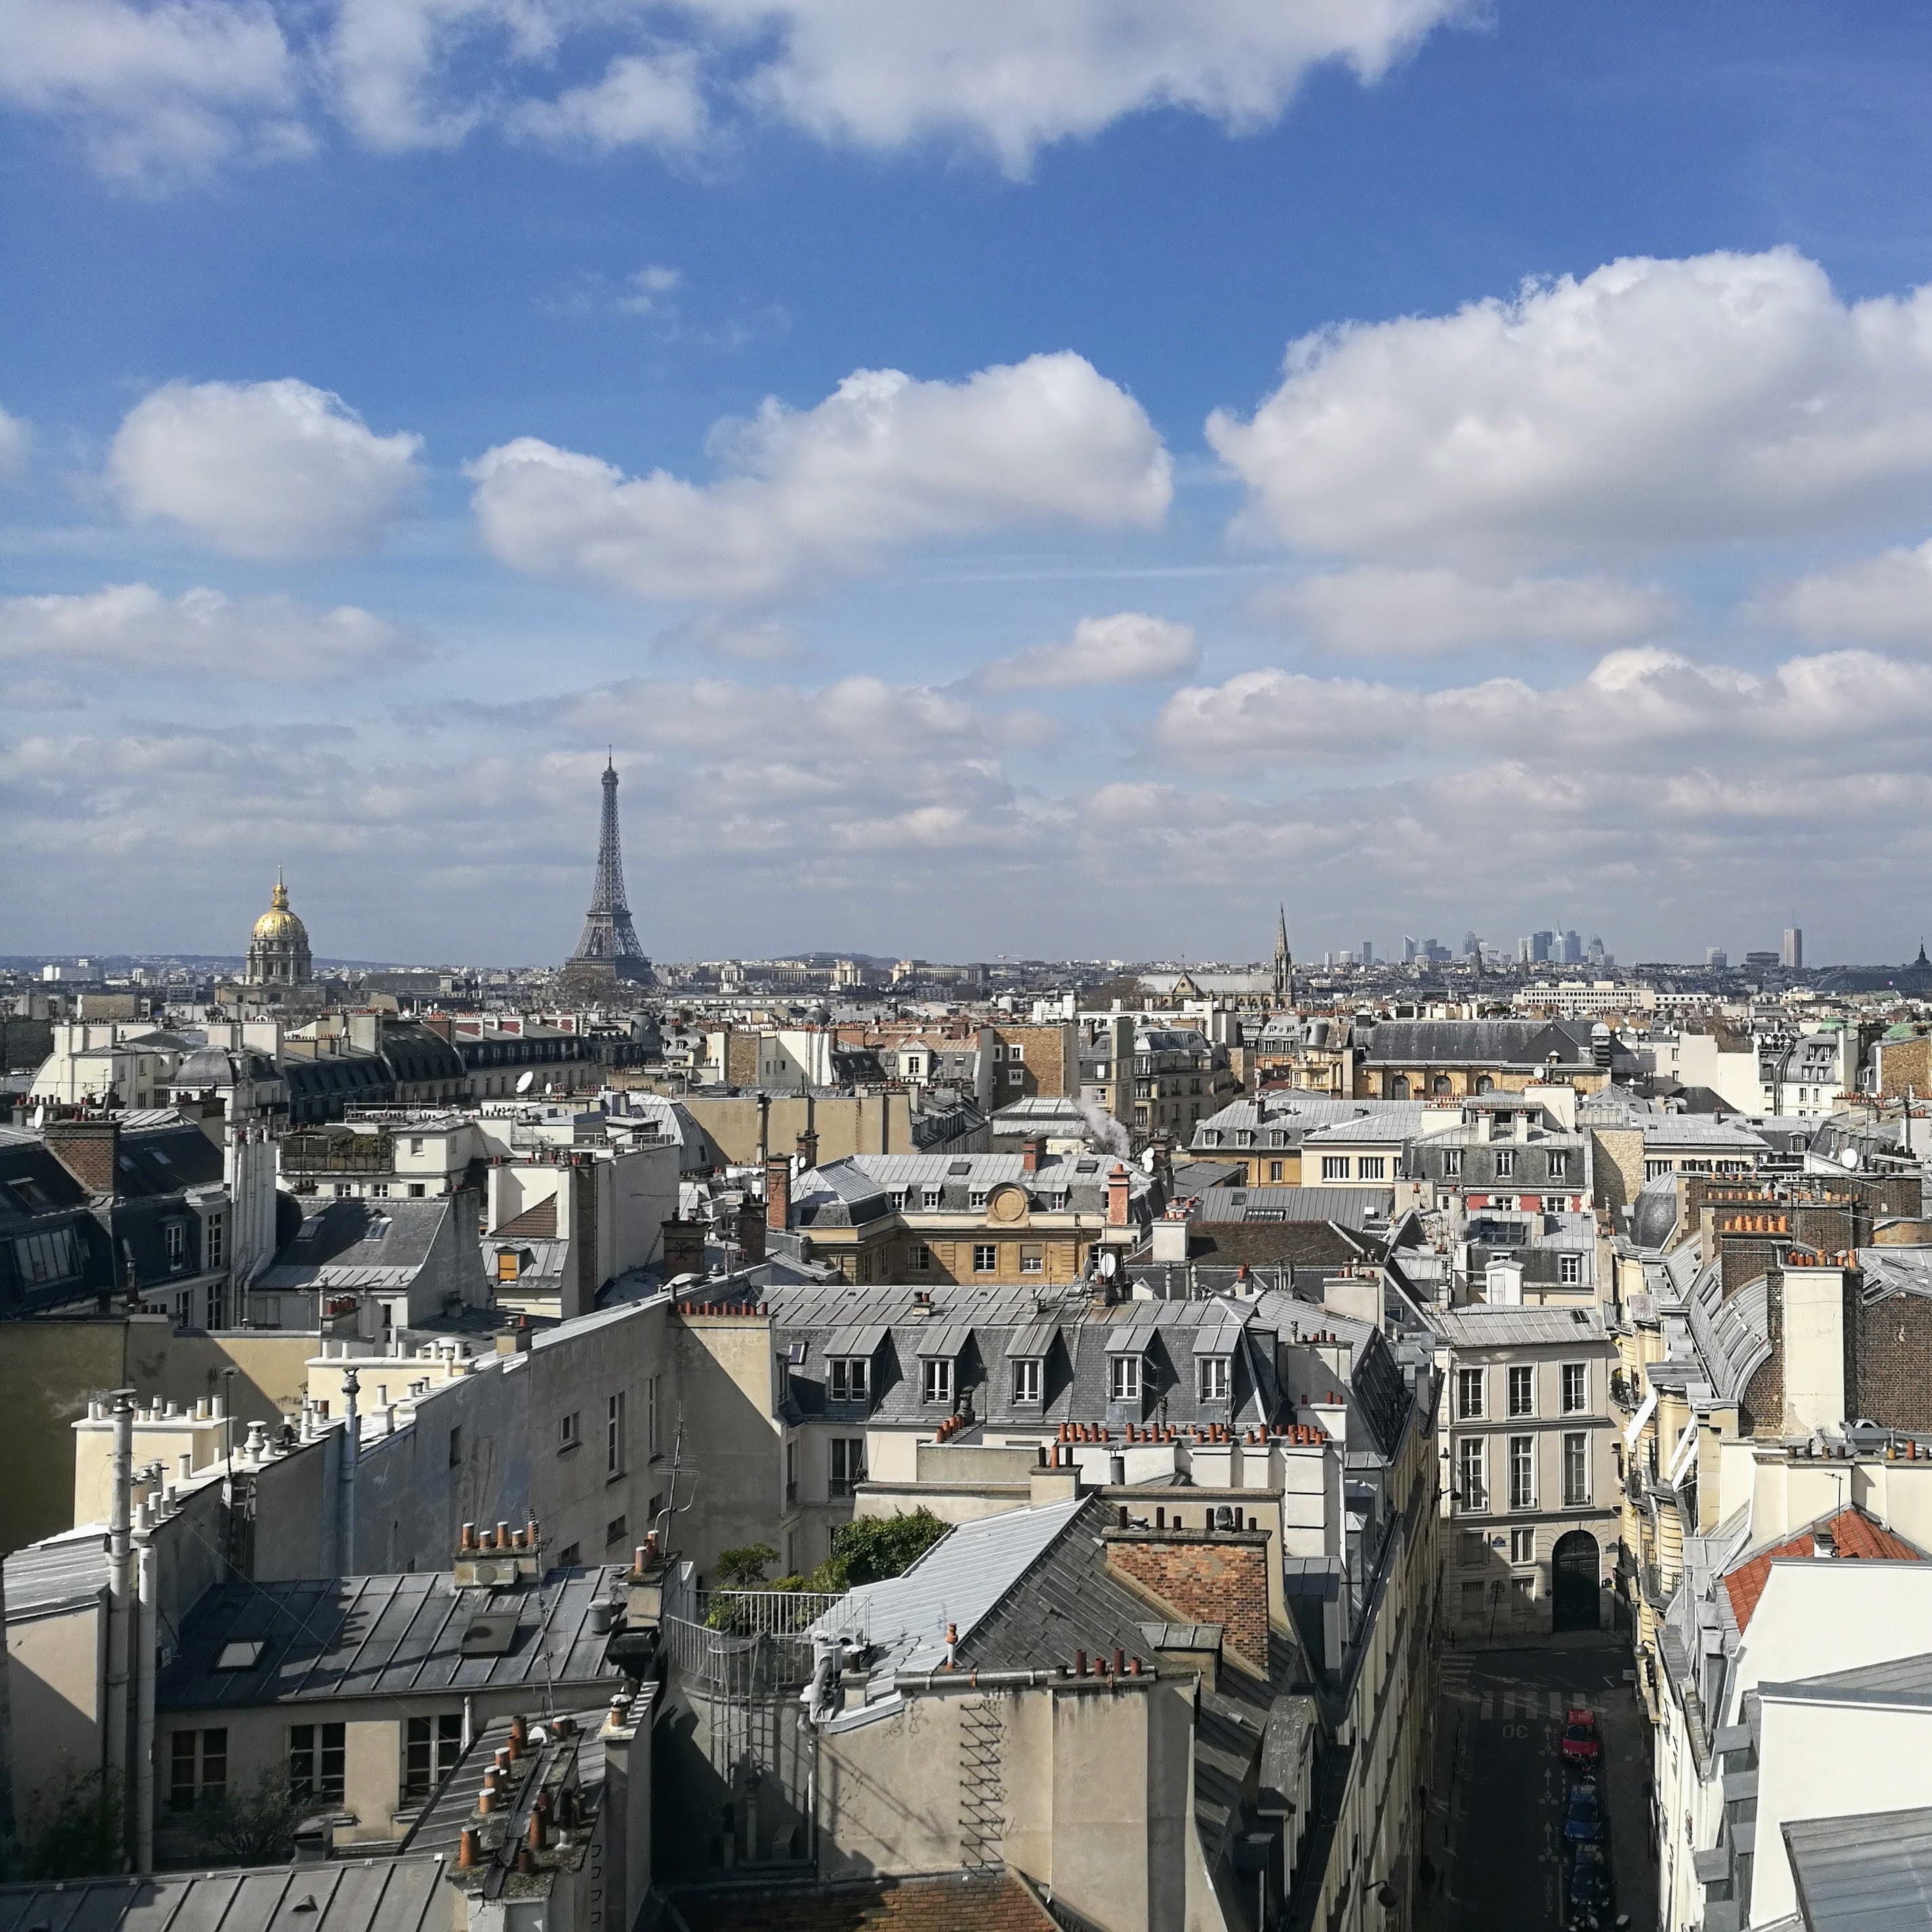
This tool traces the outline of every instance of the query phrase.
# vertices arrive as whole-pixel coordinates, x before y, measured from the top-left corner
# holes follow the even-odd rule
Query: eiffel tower
[[[627,905],[622,867],[616,793],[619,782],[613,756],[601,778],[603,791],[599,844],[592,899],[578,946],[566,970],[602,974],[626,980],[648,980],[650,976],[650,962],[642,951]]]

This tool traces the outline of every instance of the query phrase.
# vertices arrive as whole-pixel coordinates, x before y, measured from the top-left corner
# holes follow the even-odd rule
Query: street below
[[[1649,1846],[1646,1815],[1649,1776],[1648,1726],[1629,1681],[1630,1651],[1617,1639],[1594,1634],[1559,1637],[1534,1649],[1451,1652],[1443,1660],[1436,1786],[1431,1790],[1430,1857],[1437,1867],[1430,1932],[1535,1932],[1563,1927],[1568,1860],[1562,1828],[1570,1777],[1558,1754],[1565,1711],[1573,1705],[1587,1705],[1596,1714],[1604,1747],[1600,1775],[1616,1890],[1612,1914],[1628,1914],[1631,1932],[1651,1932],[1655,1922],[1656,1865]]]

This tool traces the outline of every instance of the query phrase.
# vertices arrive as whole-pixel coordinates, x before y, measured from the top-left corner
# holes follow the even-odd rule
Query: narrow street
[[[1568,1781],[1558,1750],[1565,1709],[1573,1704],[1587,1704],[1596,1714],[1603,1740],[1602,1785],[1616,1888],[1614,1912],[1628,1915],[1631,1932],[1650,1932],[1654,1923],[1656,1869],[1647,1834],[1648,1727],[1626,1678],[1630,1652],[1616,1639],[1594,1635],[1558,1639],[1532,1650],[1451,1652],[1443,1660],[1436,1781],[1431,1794],[1431,1856],[1439,1868],[1429,1932],[1537,1932],[1563,1927],[1566,1873],[1562,1823]]]

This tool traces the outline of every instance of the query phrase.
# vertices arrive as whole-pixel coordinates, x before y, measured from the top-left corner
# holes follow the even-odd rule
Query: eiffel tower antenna
[[[618,776],[612,747],[602,778],[602,799],[599,844],[592,898],[572,964],[600,968],[623,978],[648,977],[649,963],[638,939],[627,904],[622,866],[617,800]]]

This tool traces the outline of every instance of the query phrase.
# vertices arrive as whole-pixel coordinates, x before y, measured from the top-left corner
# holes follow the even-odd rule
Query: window
[[[1534,1414],[1534,1370],[1529,1366],[1511,1366],[1508,1372],[1508,1407],[1510,1417],[1526,1417]]]
[[[171,1271],[178,1271],[186,1265],[188,1255],[187,1230],[184,1222],[172,1221],[164,1226],[165,1252],[167,1264]]]
[[[997,1245],[991,1244],[976,1244],[973,1247],[973,1269],[975,1273],[992,1273],[997,1271],[998,1261]]]
[[[1480,1368],[1462,1368],[1456,1372],[1457,1417],[1463,1420],[1480,1418],[1485,1414],[1485,1371]]]
[[[1044,1272],[1044,1252],[1042,1246],[1036,1244],[1022,1244],[1020,1249],[1020,1270],[1022,1274],[1038,1274]]]
[[[1365,1156],[1359,1157],[1357,1162],[1357,1173],[1359,1180],[1381,1181],[1386,1178],[1387,1160],[1385,1156]]]
[[[49,1232],[38,1233],[15,1239],[14,1245],[20,1271],[27,1286],[32,1286],[68,1277],[79,1273],[78,1250],[73,1229],[64,1228]]]
[[[627,1392],[620,1391],[609,1396],[607,1401],[607,1475],[614,1477],[623,1472],[626,1465]]]
[[[1514,1564],[1526,1564],[1535,1561],[1535,1532],[1532,1527],[1513,1528],[1510,1532],[1510,1562]]]
[[[1647,1160],[1645,1163],[1645,1178],[1647,1182],[1670,1173],[1672,1171],[1672,1162],[1668,1159]]]
[[[347,1183],[336,1183],[334,1186],[334,1192],[336,1198],[352,1198],[355,1192],[353,1184]]]
[[[923,1210],[928,1211],[938,1210],[941,1205],[942,1190],[937,1186],[922,1189],[922,1206]]]
[[[496,1280],[500,1282],[515,1281],[518,1278],[520,1270],[520,1257],[518,1250],[500,1248],[496,1256]]]
[[[1582,1256],[1576,1253],[1562,1253],[1558,1258],[1558,1272],[1559,1284],[1567,1286],[1580,1285],[1582,1280]]]
[[[1565,1210],[1567,1204],[1567,1197],[1561,1196],[1545,1196],[1541,1201],[1542,1209],[1544,1213],[1550,1214],[1559,1214]]]
[[[1552,1150],[1547,1154],[1549,1178],[1552,1182],[1566,1180],[1569,1177],[1570,1154],[1566,1150]]]
[[[1037,1359],[1022,1359],[1013,1361],[1012,1401],[1016,1405],[1035,1405],[1040,1400],[1042,1363]]]
[[[169,1800],[170,1810],[177,1812],[192,1811],[199,1798],[218,1799],[225,1796],[227,1736],[226,1727],[196,1731],[176,1731],[171,1735]]]
[[[1242,1130],[1236,1131],[1235,1142],[1237,1148],[1245,1148],[1253,1147],[1255,1142],[1255,1134],[1252,1130]]]
[[[578,1544],[574,1543],[564,1547],[559,1553],[557,1562],[561,1568],[569,1568],[578,1567],[580,1559],[580,1547]]]
[[[1324,1155],[1322,1159],[1322,1178],[1324,1180],[1346,1180],[1349,1177],[1350,1162],[1348,1156]]]
[[[1478,1618],[1482,1615],[1484,1607],[1484,1584],[1480,1580],[1464,1581],[1461,1586],[1462,1612],[1466,1618]]]
[[[1535,1438],[1528,1436],[1512,1436],[1509,1439],[1510,1504],[1512,1510],[1530,1510],[1535,1507],[1534,1458]]]
[[[1502,1180],[1513,1178],[1515,1169],[1515,1154],[1512,1149],[1500,1149],[1495,1153],[1495,1173],[1497,1178]]]
[[[1024,1070],[1023,1066],[1011,1065],[1006,1069],[1006,1083],[1011,1086],[1019,1086],[1024,1082]]]
[[[628,1538],[627,1516],[622,1514],[607,1522],[606,1538],[607,1546],[626,1542]]]
[[[462,1461],[462,1444],[460,1426],[452,1427],[448,1433],[447,1466],[452,1468],[460,1467]]]
[[[1200,1360],[1199,1399],[1204,1402],[1224,1402],[1228,1399],[1230,1358],[1225,1357],[1205,1357]]]
[[[427,1193],[426,1184],[421,1183],[410,1183],[406,1191],[410,1198],[424,1198]]]
[[[1462,1174],[1462,1153],[1460,1148],[1452,1148],[1442,1150],[1442,1173],[1445,1179],[1458,1179]]]
[[[1280,1160],[1272,1160],[1268,1162],[1268,1179],[1272,1183],[1280,1183],[1284,1179],[1284,1163]]]
[[[1471,1437],[1461,1439],[1457,1446],[1457,1489],[1463,1509],[1471,1514],[1486,1513],[1490,1507],[1486,1479],[1486,1438]]]
[[[389,1184],[385,1182],[371,1183],[368,1192],[372,1197],[386,1198],[390,1192]]]
[[[420,1155],[423,1153],[424,1143],[422,1137],[410,1137],[409,1143],[409,1151],[412,1155]]]
[[[1141,1358],[1130,1354],[1120,1354],[1110,1358],[1109,1397],[1114,1402],[1136,1402],[1141,1398]]]
[[[1588,1450],[1588,1438],[1586,1432],[1567,1432],[1563,1438],[1564,1502],[1568,1508],[1586,1506],[1591,1500]]]
[[[335,1724],[292,1725],[288,1732],[287,1767],[291,1796],[305,1802],[341,1802],[345,1792],[345,1725]],[[454,1719],[460,1737],[460,1718]]]
[[[563,1416],[560,1420],[559,1448],[560,1453],[576,1449],[580,1445],[580,1412],[572,1412]]]
[[[869,1361],[865,1358],[835,1358],[830,1364],[829,1396],[832,1401],[865,1402],[868,1398]]]
[[[863,1437],[833,1438],[830,1442],[830,1494],[835,1498],[848,1497],[866,1478]]]
[[[945,1403],[952,1401],[953,1388],[953,1364],[950,1359],[941,1358],[927,1358],[922,1363],[922,1400],[927,1403]]]
[[[406,1798],[424,1798],[455,1765],[462,1748],[462,1719],[460,1714],[447,1714],[433,1717],[412,1718],[407,1722],[404,1791]],[[323,1727],[340,1732],[340,1726]]]
[[[208,1270],[218,1269],[224,1264],[225,1226],[224,1218],[218,1214],[209,1216],[205,1220],[203,1243],[206,1268]]]
[[[914,1244],[908,1250],[908,1265],[910,1272],[930,1272],[932,1264],[930,1246],[922,1244]]]
[[[970,1189],[969,1192],[969,1208],[974,1210],[982,1210],[986,1208],[988,1200],[988,1191],[982,1189]]]
[[[1588,1366],[1587,1363],[1564,1364],[1562,1371],[1562,1405],[1564,1414],[1572,1414],[1584,1412],[1588,1406]]]
[[[654,1460],[663,1454],[662,1430],[663,1424],[662,1375],[656,1373],[647,1379],[647,1455]]]

